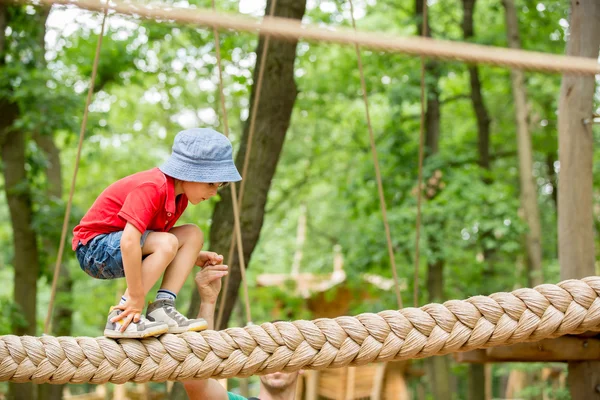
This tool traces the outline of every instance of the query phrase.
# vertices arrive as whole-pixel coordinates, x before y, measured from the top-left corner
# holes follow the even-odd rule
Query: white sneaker
[[[189,319],[176,310],[174,300],[166,299],[161,299],[149,304],[146,315],[148,321],[166,323],[168,326],[168,332],[175,334],[190,331],[201,331],[207,329],[207,322],[203,319]]]
[[[123,324],[123,319],[116,322],[111,322],[111,319],[122,313],[122,310],[111,307],[108,317],[104,332],[104,336],[115,339],[124,338],[143,338],[160,335],[168,332],[169,328],[167,324],[160,322],[153,322],[149,321],[142,315],[138,323],[132,321],[122,333],[120,330]]]

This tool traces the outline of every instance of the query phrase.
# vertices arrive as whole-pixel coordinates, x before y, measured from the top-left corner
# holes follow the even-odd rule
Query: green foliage
[[[340,246],[347,278],[344,284],[355,293],[366,291],[366,300],[355,299],[349,313],[372,312],[397,307],[393,290],[385,291],[364,283],[364,273],[392,278],[354,47],[300,41],[295,76],[299,92],[278,169],[271,186],[262,233],[249,265],[249,287],[254,322],[312,317],[291,279],[283,288],[257,287],[256,276],[263,273],[289,274],[297,247],[296,234],[301,207],[306,207],[307,232],[302,251],[301,272],[328,275],[333,271],[334,246]],[[429,89],[437,83],[441,105],[440,153],[425,160],[419,274],[419,303],[426,303],[427,264],[444,261],[445,298],[462,298],[527,285],[523,237],[528,229],[520,215],[518,168],[513,100],[508,69],[479,66],[484,100],[491,118],[491,168],[488,172],[478,167],[477,124],[470,98],[469,74],[464,64],[442,61],[436,65],[439,80],[426,76]],[[74,226],[102,190],[118,178],[159,165],[168,156],[173,137],[182,127],[207,126],[222,129],[214,43],[211,29],[111,16],[103,44],[76,188],[70,227]],[[33,192],[34,227],[42,243],[58,243],[97,37],[101,17],[82,12],[74,16],[61,7],[53,9],[47,29],[45,50],[40,45],[42,9],[29,6],[11,7],[4,65],[0,62],[0,100],[17,104],[20,114],[12,128],[27,131],[27,180],[22,187]],[[420,58],[361,49],[370,107],[396,261],[405,305],[412,305],[420,109]],[[558,74],[527,73],[528,107],[543,232],[544,280],[552,282],[559,278],[556,231],[556,205],[552,194],[556,189]],[[247,123],[257,40],[254,36],[227,31],[220,34],[231,139],[237,149],[243,126]],[[67,241],[64,264],[73,278],[74,335],[98,335],[108,310],[123,290],[123,282],[94,281],[81,271]],[[523,48],[559,54],[564,52],[568,3],[556,0],[517,2]],[[413,3],[380,0],[356,3],[359,29],[380,30],[399,35],[416,34]],[[504,10],[497,0],[478,0],[475,12],[475,43],[506,46]],[[461,1],[430,2],[430,26],[435,38],[462,40],[462,5]],[[62,198],[50,198],[45,174],[50,162],[33,140],[34,135],[50,135],[60,151],[65,189]],[[305,21],[350,27],[349,8],[345,1],[312,1]],[[0,198],[0,244],[0,276],[7,282],[12,281],[12,235],[5,197]],[[44,321],[55,254],[43,248],[38,323]],[[8,333],[12,320],[19,315],[10,299],[12,292],[7,284],[0,294],[0,333]],[[208,233],[215,200],[187,210],[181,221],[197,224]],[[526,389],[525,399],[544,392],[554,399],[569,398],[566,392],[539,385]],[[177,302],[187,305],[193,283],[190,277]],[[229,0],[219,4],[220,9],[237,13],[239,3]],[[246,324],[239,304],[231,325]],[[457,364],[452,369],[463,383],[468,369]],[[595,177],[595,203],[599,201],[600,178]],[[466,384],[459,384],[457,397],[466,398]],[[207,0],[191,3],[194,7],[211,7]],[[499,368],[496,375],[506,375],[509,369]],[[330,299],[337,293],[335,288],[325,294]],[[599,207],[595,220],[600,230]]]

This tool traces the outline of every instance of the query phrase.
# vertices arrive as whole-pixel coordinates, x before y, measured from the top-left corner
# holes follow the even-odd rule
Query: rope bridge
[[[241,377],[278,371],[292,372],[301,369],[323,369],[385,361],[411,359],[529,341],[600,330],[600,277],[589,277],[581,280],[566,280],[556,285],[546,284],[530,289],[519,289],[509,293],[496,293],[489,296],[477,296],[464,300],[453,300],[440,304],[429,304],[419,308],[407,308],[333,319],[268,323],[224,330],[176,335],[167,334],[158,338],[113,340],[103,337],[21,337],[10,335],[0,337],[0,381],[47,383],[115,383],[216,378]]]
[[[198,8],[181,8],[159,3],[146,4],[113,0],[107,5],[99,0],[38,0],[39,4],[48,6],[55,5],[70,5],[93,11],[104,12],[111,10],[120,14],[161,21],[173,21],[217,28],[256,33],[282,39],[300,39],[351,45],[360,45],[371,49],[451,60],[549,72],[567,72],[581,74],[600,74],[600,66],[596,60],[583,57],[568,56],[482,45],[477,44],[419,37],[397,37],[384,32],[371,32],[357,31],[341,27],[322,27],[312,24],[301,24],[296,20],[278,17],[267,17],[260,21],[250,17],[216,12]],[[16,0],[18,2],[33,3],[27,0]]]
[[[21,337],[10,335],[0,337],[0,381],[47,383],[116,383],[239,377],[282,371],[290,372],[302,369],[324,369],[386,361],[410,359],[543,339],[600,330],[600,277],[590,277],[582,280],[568,280],[555,285],[540,285],[535,288],[472,298],[372,314],[311,321],[278,322],[217,331],[169,335],[141,340],[130,339],[114,340],[103,337]],[[337,27],[335,31],[270,16],[261,23],[249,18],[221,14],[204,10],[179,9],[162,5],[147,5],[113,2],[108,6],[92,0],[39,0],[44,5],[61,4],[104,12],[103,27],[109,10],[140,17],[191,23],[214,27],[217,47],[216,28],[242,30],[285,39],[299,38],[355,45],[361,67],[359,45],[376,49],[439,58],[536,70],[591,74],[600,73],[600,67],[596,60],[421,38],[397,38],[378,33],[366,33]],[[362,69],[361,80],[368,119],[368,107]],[[95,71],[102,36],[101,32],[96,50]],[[85,117],[80,136],[80,149],[85,125]],[[234,205],[237,197],[232,191]],[[239,230],[238,215],[235,228]],[[242,242],[238,231],[237,241]]]

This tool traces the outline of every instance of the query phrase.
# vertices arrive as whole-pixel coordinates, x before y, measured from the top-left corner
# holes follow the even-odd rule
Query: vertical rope
[[[90,84],[88,90],[83,117],[80,131],[77,151],[73,174],[71,182],[69,196],[63,221],[62,230],[54,272],[48,309],[44,327],[44,333],[49,334],[51,329],[53,309],[56,295],[58,281],[64,250],[69,219],[71,211],[76,182],[81,156],[82,147],[86,129],[89,111],[89,106],[93,96],[95,83],[100,55],[100,51],[101,47],[109,8],[107,3],[104,13],[100,32],[98,38],[94,58]]]
[[[264,73],[270,40],[270,36],[268,34],[264,40],[256,85],[256,90],[252,106],[248,137],[242,172],[243,181],[241,181],[237,204],[239,210],[242,206],[243,196],[245,192],[245,187],[247,180],[247,174],[255,129],[257,112],[260,102]],[[221,295],[216,327],[220,327],[226,303],[230,275],[228,274],[225,279],[224,286]],[[231,262],[236,241],[237,234],[234,232],[232,235],[227,260]],[[270,17],[274,16],[277,0],[271,0],[271,3],[268,16]]]
[[[370,145],[372,153],[376,176],[380,205],[387,243],[388,253],[392,270],[395,285],[394,286],[399,309],[403,308],[402,304],[402,300],[399,287],[399,282],[392,241],[387,214],[387,209],[385,200],[382,180],[373,130],[370,116],[367,89],[364,75],[364,71],[360,49],[360,46],[356,42],[355,47],[360,76],[361,86],[365,108],[366,121],[369,133]],[[352,0],[349,1],[352,25],[356,33],[357,30],[354,15],[354,9]]]
[[[234,232],[237,242],[238,255],[244,293],[246,319],[249,323],[252,321],[249,301],[248,288],[246,276],[246,270],[240,224],[239,208],[237,201],[236,187],[234,183],[231,186],[231,193],[234,218]],[[223,77],[221,63],[221,58],[219,34],[216,27],[213,29],[215,44],[215,48],[219,78],[220,101],[222,110],[224,132],[225,136],[229,137],[229,132],[228,117],[225,102],[225,97],[223,85]],[[215,1],[212,0],[212,8],[216,11]]]
[[[424,149],[424,136],[425,114],[426,95],[425,78],[425,57],[421,56],[420,83],[420,119],[418,169],[417,194],[417,207],[415,243],[415,256],[413,294],[413,301],[414,307],[418,307],[419,283],[419,274],[420,252],[419,244],[420,240],[420,235],[422,211],[422,191],[423,171]],[[428,23],[427,10],[427,0],[423,0],[422,23],[422,36],[427,38]]]

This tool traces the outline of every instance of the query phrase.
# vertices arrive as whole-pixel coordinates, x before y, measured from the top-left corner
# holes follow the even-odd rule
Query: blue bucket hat
[[[242,179],[233,161],[231,143],[224,135],[210,128],[194,128],[181,131],[176,135],[172,149],[172,154],[159,169],[168,176],[184,181],[213,183],[236,182]]]

